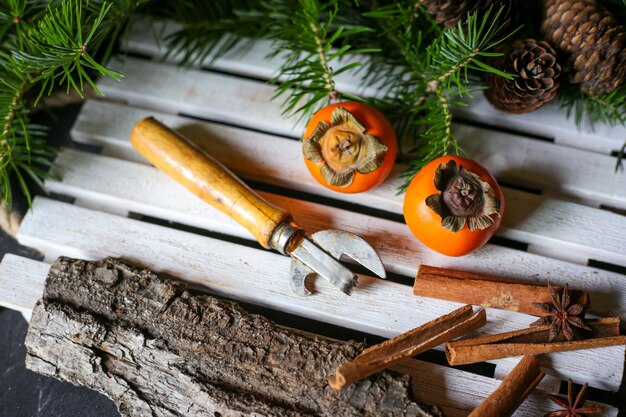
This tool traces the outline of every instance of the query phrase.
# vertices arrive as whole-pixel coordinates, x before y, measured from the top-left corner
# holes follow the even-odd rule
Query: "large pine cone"
[[[428,13],[434,16],[437,23],[449,28],[456,25],[459,20],[463,20],[467,18],[468,13],[472,13],[477,11],[482,12],[486,12],[492,5],[492,17],[503,5],[506,6],[501,19],[511,18],[514,7],[515,0],[419,0],[420,4],[425,7]]]
[[[551,41],[557,49],[566,55],[570,73],[570,81],[574,83],[581,83],[582,91],[592,95],[596,95],[613,92],[622,85],[626,76],[626,32],[623,26],[618,24],[614,17],[594,0],[544,0],[545,6],[542,29],[547,39]]]
[[[532,39],[514,41],[510,46],[506,47],[504,55],[498,59],[494,65],[499,69],[518,76],[512,80],[490,73],[486,77],[489,88],[485,94],[491,103],[497,108],[512,113],[525,113],[533,111],[555,98],[559,84],[559,79],[561,68],[557,60],[555,51],[546,41],[536,41]]]

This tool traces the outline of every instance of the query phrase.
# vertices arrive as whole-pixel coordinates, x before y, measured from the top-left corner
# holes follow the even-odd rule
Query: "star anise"
[[[585,402],[584,398],[584,394],[587,388],[588,384],[584,385],[576,396],[574,394],[574,389],[572,380],[568,379],[568,398],[552,395],[547,395],[551,400],[563,408],[563,410],[554,411],[544,415],[544,417],[583,417],[583,415],[588,415],[598,413],[603,411],[603,407],[596,405],[584,407]]]
[[[547,314],[531,324],[530,326],[546,325],[550,324],[549,342],[551,342],[561,334],[569,341],[573,340],[574,334],[571,325],[588,331],[593,330],[583,323],[584,311],[584,306],[580,304],[576,304],[570,305],[570,297],[567,283],[560,295],[548,282],[551,298],[551,303],[533,303],[534,306],[539,308]]]

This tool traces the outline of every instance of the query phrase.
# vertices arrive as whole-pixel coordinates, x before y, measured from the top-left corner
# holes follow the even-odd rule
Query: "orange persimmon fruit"
[[[308,124],[304,133],[302,151],[307,168],[315,179],[325,187],[343,193],[358,193],[374,188],[383,182],[391,172],[397,152],[397,140],[393,127],[387,118],[375,108],[361,102],[340,102],[327,106],[316,112]]]
[[[425,165],[412,180],[406,192],[403,211],[406,223],[414,235],[426,246],[447,256],[462,256],[482,247],[499,227],[504,210],[504,199],[498,183],[486,169],[472,160],[450,155],[438,158]]]

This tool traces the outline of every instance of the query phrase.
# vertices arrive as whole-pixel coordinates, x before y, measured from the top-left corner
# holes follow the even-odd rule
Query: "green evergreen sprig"
[[[591,127],[598,123],[604,123],[612,125],[621,125],[626,124],[626,85],[611,93],[597,96],[589,95],[581,91],[579,85],[570,84],[565,80],[563,80],[557,97],[562,108],[566,110],[568,117],[573,117],[579,129],[582,123],[585,119],[590,123]]]
[[[213,0],[211,1],[158,1],[151,4],[149,10],[153,16],[180,23],[180,28],[172,33],[167,35],[164,40],[167,52],[165,58],[176,56],[182,65],[199,64],[216,59],[239,44],[243,39],[262,36],[263,17],[259,12],[262,2],[258,0]]]
[[[98,30],[112,4],[103,3],[97,14],[83,13],[83,5],[81,0],[67,0],[55,7],[50,5],[36,26],[29,30],[27,37],[29,50],[14,50],[11,55],[12,61],[10,65],[17,72],[29,75],[31,84],[40,83],[41,87],[35,103],[45,94],[50,95],[56,86],[65,86],[67,94],[72,89],[82,97],[85,83],[89,84],[97,93],[101,94],[88,70],[92,70],[99,75],[106,75],[118,81],[122,75],[99,64],[91,55],[91,50],[97,50],[107,33]]]
[[[274,51],[272,56],[281,56],[284,60],[274,80],[277,84],[275,97],[284,97],[283,111],[286,115],[298,114],[302,118],[308,118],[314,112],[323,106],[342,97],[351,100],[362,100],[362,98],[345,92],[338,92],[335,83],[335,77],[364,64],[358,60],[350,61],[349,57],[377,52],[378,48],[353,48],[350,41],[359,35],[373,30],[365,26],[337,24],[340,9],[338,0],[325,1],[307,0],[290,1],[286,0],[270,0],[262,4],[267,15],[268,23],[266,36],[274,40]]]
[[[49,95],[58,88],[75,91],[82,97],[87,84],[99,93],[94,81],[94,76],[103,75],[118,79],[122,75],[107,68],[101,62],[106,61],[112,50],[115,40],[111,36],[119,34],[128,18],[144,0],[85,1],[81,0],[6,0],[0,7],[0,197],[10,205],[14,195],[11,184],[16,184],[30,204],[31,194],[27,178],[42,187],[47,174],[44,168],[51,163],[54,153],[45,140],[46,128],[30,123],[29,113],[43,95]]]
[[[596,124],[601,123],[612,125],[626,125],[626,85],[611,93],[598,96],[589,95],[581,91],[579,86],[563,81],[557,97],[560,105],[567,113],[567,117],[573,117],[579,129],[582,127],[583,121],[587,121],[592,130]],[[625,156],[626,142],[617,152],[617,158],[614,172],[618,172],[622,167],[622,162]]]
[[[512,75],[503,72],[488,64],[486,60],[502,55],[494,49],[513,35],[515,31],[506,31],[509,22],[501,18],[503,8],[494,13],[490,8],[485,14],[470,13],[464,21],[460,21],[456,27],[441,30],[423,52],[409,44],[401,44],[406,61],[409,77],[402,73],[402,82],[398,83],[400,90],[390,92],[394,101],[405,108],[404,124],[409,127],[421,127],[419,136],[412,129],[410,133],[414,139],[407,170],[402,175],[405,181],[400,191],[404,191],[415,174],[429,161],[449,153],[460,154],[461,150],[453,133],[452,124],[452,106],[467,106],[460,99],[464,97],[472,97],[473,92],[482,88],[478,77],[470,77],[471,71],[475,73],[485,72],[499,75],[511,79]]]

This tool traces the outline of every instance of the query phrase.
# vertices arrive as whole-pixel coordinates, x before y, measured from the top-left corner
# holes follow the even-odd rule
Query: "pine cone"
[[[581,88],[583,92],[593,95],[598,95],[615,91],[623,84],[626,76],[626,32],[623,26],[618,24],[614,17],[594,0],[544,0],[545,9],[542,29],[547,39],[551,41],[559,51],[563,52],[566,57],[570,73],[570,82],[575,83],[581,83]]]
[[[459,20],[465,19],[469,13],[478,12],[485,12],[492,6],[492,13],[496,13],[502,5],[506,6],[502,19],[510,18],[514,9],[514,0],[419,0],[420,4],[425,7],[428,13],[434,16],[437,23],[442,25],[447,28],[455,26]]]
[[[486,76],[486,80],[489,87],[485,94],[491,103],[497,108],[512,113],[525,113],[533,111],[552,100],[556,97],[561,69],[556,57],[556,52],[546,41],[536,41],[532,39],[514,41],[510,46],[504,48],[505,52],[493,65],[497,68],[518,76],[511,80],[491,73]]]

